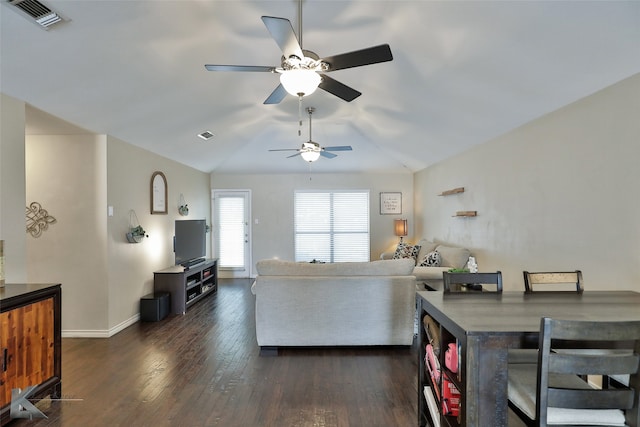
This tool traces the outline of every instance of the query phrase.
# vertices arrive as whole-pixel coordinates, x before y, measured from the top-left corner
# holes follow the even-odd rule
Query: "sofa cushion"
[[[420,250],[418,254],[417,259],[418,261],[423,259],[428,253],[435,251],[435,250],[438,245],[438,243],[432,242],[425,239],[422,239],[416,244],[420,246]]]
[[[418,265],[418,266],[423,267],[437,267],[441,265],[441,256],[438,251],[434,251],[430,252],[421,259]]]
[[[413,260],[415,266],[417,259],[417,257],[421,247],[418,245],[412,245],[404,242],[400,242],[397,247],[393,257],[393,259],[403,259],[408,258]]]
[[[267,276],[382,276],[397,276],[412,275],[415,264],[413,259],[383,260],[368,262],[345,262],[318,264],[317,263],[297,262],[272,259],[261,260],[256,263],[256,270],[258,275]]]
[[[469,249],[452,247],[450,246],[438,245],[436,249],[440,254],[441,258],[441,266],[445,267],[454,268],[464,268],[467,262],[470,255]]]

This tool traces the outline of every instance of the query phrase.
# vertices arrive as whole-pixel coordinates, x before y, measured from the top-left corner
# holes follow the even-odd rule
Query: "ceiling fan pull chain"
[[[312,123],[311,116],[314,110],[314,108],[312,107],[308,107],[307,109],[309,116],[309,140],[311,143],[312,139]]]
[[[301,136],[302,120],[302,101],[303,95],[299,95],[299,102],[298,109],[299,119],[299,123],[298,136]]]

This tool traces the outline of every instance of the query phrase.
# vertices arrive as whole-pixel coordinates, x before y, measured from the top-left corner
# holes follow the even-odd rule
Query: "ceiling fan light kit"
[[[321,81],[320,75],[316,71],[305,69],[291,69],[293,70],[283,71],[280,77],[280,82],[289,94],[300,97],[303,96],[307,96],[314,93]]]
[[[310,149],[306,151],[303,151],[300,153],[302,158],[306,161],[311,163],[319,159],[320,155],[320,150]]]

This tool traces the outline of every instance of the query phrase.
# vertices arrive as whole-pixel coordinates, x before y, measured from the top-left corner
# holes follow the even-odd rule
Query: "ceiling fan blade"
[[[330,151],[352,151],[352,147],[350,146],[333,146],[331,147],[323,147],[323,150]]]
[[[267,151],[299,151],[299,149],[270,149]]]
[[[205,67],[208,71],[231,71],[254,72],[270,72],[274,74],[276,67],[271,66],[251,66],[229,65],[218,65],[206,64]]]
[[[264,102],[263,104],[277,104],[281,102],[286,96],[287,92],[284,87],[280,83],[275,89],[268,97]]]
[[[362,94],[358,91],[337,81],[337,80],[331,78],[326,75],[322,74],[321,76],[322,80],[318,87],[348,102],[350,102]]]
[[[320,154],[322,156],[326,158],[332,159],[331,158],[337,157],[337,155],[329,152],[323,151],[321,151]]]
[[[262,16],[261,18],[271,35],[282,51],[285,58],[289,58],[290,56],[294,55],[301,59],[304,58],[304,55],[292,26],[289,20],[284,18],[266,16]]]
[[[301,152],[299,152],[290,156],[287,156],[287,158],[290,158],[295,157],[301,155]]]
[[[361,66],[384,62],[391,61],[393,58],[390,47],[387,43],[382,45],[376,46],[333,56],[322,58],[322,61],[329,64],[329,71],[332,71]]]

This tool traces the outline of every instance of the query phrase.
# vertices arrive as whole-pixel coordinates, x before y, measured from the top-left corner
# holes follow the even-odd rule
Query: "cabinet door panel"
[[[0,393],[0,405],[5,405],[11,401],[11,390],[15,388],[24,388],[31,385],[37,385],[54,376],[54,352],[55,348],[54,321],[54,298],[50,298],[5,312],[0,314],[0,343],[1,347],[0,356],[3,360],[3,370],[0,374],[0,382],[2,386],[2,393]]]

